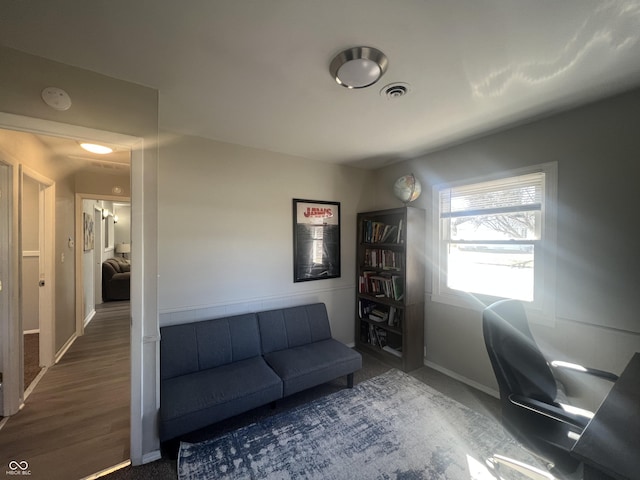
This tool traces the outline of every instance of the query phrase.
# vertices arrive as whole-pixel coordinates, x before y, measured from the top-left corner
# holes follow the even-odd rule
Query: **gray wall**
[[[417,159],[388,167],[377,171],[377,189],[382,193],[378,198],[378,207],[397,205],[390,192],[393,181],[400,175],[413,172],[423,184],[424,192],[415,203],[426,210],[431,220],[431,187],[439,183],[473,178],[503,170],[554,161],[558,162],[558,213],[556,315],[555,326],[534,325],[534,332],[547,350],[563,358],[617,372],[625,366],[634,351],[640,350],[640,298],[638,294],[640,263],[637,238],[640,234],[640,225],[635,209],[640,202],[640,190],[637,186],[640,170],[637,153],[640,149],[640,137],[637,133],[640,105],[639,90],[423,156]],[[428,301],[426,308],[426,330],[427,360],[443,369],[489,388],[497,388],[484,347],[479,312]],[[432,292],[428,281],[427,294]]]
[[[130,244],[131,240],[130,230],[131,226],[131,209],[129,204],[124,204],[116,202],[114,205],[114,210],[118,217],[118,221],[115,225],[115,242],[116,246],[121,243]]]
[[[367,189],[372,182],[373,173],[355,168],[320,162],[188,136],[172,136],[167,133],[164,137],[159,170],[159,308],[161,325],[317,301],[326,302],[329,311],[334,336],[347,344],[354,341],[354,317],[356,213],[369,208]],[[293,235],[292,198],[333,201],[341,202],[341,278],[293,283]]]

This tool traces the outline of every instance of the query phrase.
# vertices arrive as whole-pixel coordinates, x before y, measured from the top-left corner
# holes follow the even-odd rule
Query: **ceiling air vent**
[[[388,99],[396,99],[404,96],[410,92],[411,88],[409,84],[401,82],[397,82],[395,83],[389,84],[382,88],[379,95]]]

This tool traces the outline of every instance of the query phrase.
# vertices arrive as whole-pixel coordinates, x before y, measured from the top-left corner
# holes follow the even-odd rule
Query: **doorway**
[[[94,249],[93,262],[93,281],[94,285],[93,292],[93,304],[94,312],[96,306],[102,303],[102,273],[100,268],[102,261],[102,240],[103,236],[102,231],[102,210],[95,207],[93,211],[94,213],[95,236],[96,248]],[[89,293],[89,289],[86,280],[84,285],[85,295]]]
[[[23,390],[26,391],[39,374],[42,366],[40,359],[39,347],[40,343],[40,327],[39,282],[44,282],[44,273],[41,268],[40,249],[41,220],[39,215],[43,208],[40,204],[40,195],[41,185],[29,176],[23,175],[21,199],[22,277],[22,294],[21,299],[23,342]]]
[[[71,138],[80,138],[87,141],[111,143],[125,146],[131,150],[131,177],[132,189],[131,208],[132,218],[140,219],[138,223],[132,223],[131,236],[131,271],[137,273],[131,277],[131,399],[130,429],[131,459],[134,464],[140,464],[157,454],[149,451],[149,442],[153,445],[155,437],[143,419],[143,409],[149,410],[148,404],[154,401],[154,389],[143,388],[143,377],[153,380],[155,376],[154,351],[147,347],[159,341],[159,336],[153,334],[153,329],[157,329],[157,307],[155,303],[156,285],[149,283],[149,299],[145,301],[144,232],[148,230],[153,234],[157,225],[153,216],[144,221],[144,204],[149,203],[150,209],[153,204],[144,201],[143,190],[146,184],[144,174],[147,162],[143,161],[143,142],[141,138],[5,113],[0,112],[0,128]],[[7,304],[12,310],[1,310],[0,327],[5,335],[0,339],[3,362],[2,367],[5,374],[2,391],[2,408],[6,415],[9,404],[15,414],[19,406],[20,382],[6,382],[9,371],[14,378],[19,360],[19,352],[9,348],[12,342],[15,346],[22,331],[16,320],[19,316],[19,305],[9,298]],[[12,249],[8,249],[7,257],[9,267],[6,282],[11,286],[17,279],[17,262]],[[11,238],[17,247],[17,212],[8,223],[12,228]],[[8,204],[9,213],[17,211],[17,196],[14,192]],[[143,322],[148,318],[150,333],[143,338]],[[82,248],[76,248],[76,266],[81,260]],[[76,306],[81,310],[82,296],[76,294]],[[147,446],[143,449],[143,428],[148,436]],[[155,272],[155,265],[151,263],[148,270]],[[148,167],[153,171],[156,167],[152,162]],[[17,188],[17,181],[8,181]],[[83,236],[75,235],[79,242]],[[15,173],[10,175],[15,179]]]
[[[27,372],[25,370],[27,357],[32,358],[37,356],[37,365],[31,365],[32,369],[47,368],[54,364],[55,358],[54,320],[55,316],[55,253],[54,249],[55,211],[55,181],[21,164],[19,182],[19,250],[21,254],[22,292],[20,296],[21,328],[23,338],[22,355],[23,380]],[[38,351],[29,351],[25,348],[26,342],[32,343],[25,336],[38,334]],[[29,385],[24,381],[22,392],[26,390]]]
[[[82,253],[81,262],[76,265],[77,291],[78,296],[82,298],[82,304],[76,319],[78,332],[82,331],[87,326],[102,304],[111,299],[104,297],[103,280],[103,262],[114,257],[118,259],[120,263],[126,264],[126,270],[130,271],[130,262],[128,256],[123,250],[130,251],[131,237],[130,206],[129,198],[104,195],[77,193],[75,198],[76,210],[76,225],[81,225],[86,229],[90,217],[92,219],[91,228],[93,232],[92,248],[85,247]],[[127,287],[128,296],[120,295],[119,300],[130,300],[130,291]],[[122,279],[121,285],[130,284]]]

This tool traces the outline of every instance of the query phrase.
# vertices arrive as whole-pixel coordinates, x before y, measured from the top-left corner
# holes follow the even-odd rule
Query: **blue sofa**
[[[292,394],[346,375],[349,388],[353,385],[353,373],[362,367],[362,359],[360,354],[332,338],[325,304],[313,304],[234,316],[161,328],[160,359],[161,372],[159,426],[160,440],[164,442],[227,418],[270,403]]]

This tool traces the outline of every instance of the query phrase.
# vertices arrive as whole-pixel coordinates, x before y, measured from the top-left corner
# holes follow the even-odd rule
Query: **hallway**
[[[85,335],[76,340],[59,363],[50,368],[28,398],[23,409],[8,420],[0,432],[0,471],[21,470],[27,461],[31,479],[62,480],[77,480],[122,462],[129,460],[130,384],[130,302],[113,302],[98,306],[96,314],[85,330]]]

